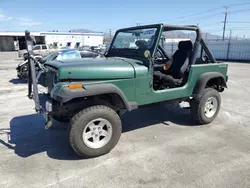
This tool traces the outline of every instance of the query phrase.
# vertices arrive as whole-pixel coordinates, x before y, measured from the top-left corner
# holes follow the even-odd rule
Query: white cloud
[[[31,19],[24,17],[20,18],[18,18],[19,20],[19,24],[24,26],[28,26],[41,25],[41,22],[35,21]]]
[[[18,18],[14,17],[15,20],[19,20],[19,25],[28,26],[42,25],[41,24],[41,22],[37,21],[35,21],[26,17],[22,17]],[[13,17],[8,16],[4,13],[3,9],[0,8],[0,22],[4,21],[8,21],[13,19]]]
[[[0,21],[7,21],[12,19],[12,17],[10,17],[4,14],[2,10],[0,8]]]

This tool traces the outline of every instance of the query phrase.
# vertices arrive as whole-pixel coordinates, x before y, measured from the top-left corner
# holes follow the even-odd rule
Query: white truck
[[[35,45],[33,48],[33,53],[36,55],[45,56],[58,50],[59,49],[53,49],[48,46],[50,45],[42,44],[38,44],[40,45]],[[25,61],[27,58],[27,51],[26,49],[24,50],[19,50],[18,55],[19,57],[23,57]]]

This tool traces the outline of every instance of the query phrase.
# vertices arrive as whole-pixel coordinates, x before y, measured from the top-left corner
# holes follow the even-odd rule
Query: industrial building
[[[76,48],[80,46],[97,46],[103,44],[104,34],[100,32],[85,33],[63,32],[30,32],[32,33],[30,34],[34,36],[36,40],[36,44],[46,44],[52,46],[50,47],[55,47],[59,48],[63,47]],[[25,49],[25,36],[24,38],[25,33],[23,32],[0,32],[0,51],[12,51]]]

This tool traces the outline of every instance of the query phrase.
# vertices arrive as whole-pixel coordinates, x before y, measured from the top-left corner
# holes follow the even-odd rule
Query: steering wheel
[[[154,70],[157,71],[165,72],[170,69],[172,62],[171,64],[171,60],[167,55],[161,46],[158,46],[155,59]]]
[[[162,48],[161,46],[158,46],[155,58],[155,62],[158,62],[163,64],[164,63],[168,62],[170,59],[165,53]]]

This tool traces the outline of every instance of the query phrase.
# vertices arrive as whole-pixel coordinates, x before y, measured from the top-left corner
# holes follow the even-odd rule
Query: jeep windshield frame
[[[154,57],[158,47],[162,33],[163,31],[184,30],[195,31],[197,35],[194,44],[193,54],[191,59],[190,64],[195,64],[197,55],[200,47],[201,45],[201,57],[203,53],[203,49],[212,63],[217,63],[217,62],[208,48],[205,42],[202,38],[200,29],[198,26],[194,25],[185,25],[181,26],[171,25],[167,25],[160,23],[161,24],[146,25],[127,28],[117,30],[115,34],[108,50],[105,56],[108,57],[118,57],[131,58],[146,61],[150,60],[143,55],[146,50],[150,51],[151,57]],[[123,32],[128,33],[137,30],[149,29],[153,29],[156,28],[154,39],[150,48],[146,49],[120,48],[118,48],[114,45],[118,35]],[[151,63],[149,62],[150,64],[154,63],[152,60]]]
[[[144,56],[144,52],[148,50],[152,57],[156,49],[156,44],[158,44],[159,38],[163,25],[164,24],[155,24],[153,25],[149,25],[126,28],[125,28],[117,30],[106,54],[106,57],[120,57],[138,59],[143,60],[141,59],[149,60]],[[119,40],[121,41],[119,46],[117,45]],[[136,41],[139,41],[137,45],[136,46]],[[133,42],[132,39],[136,39]],[[125,35],[128,34],[128,36]]]

